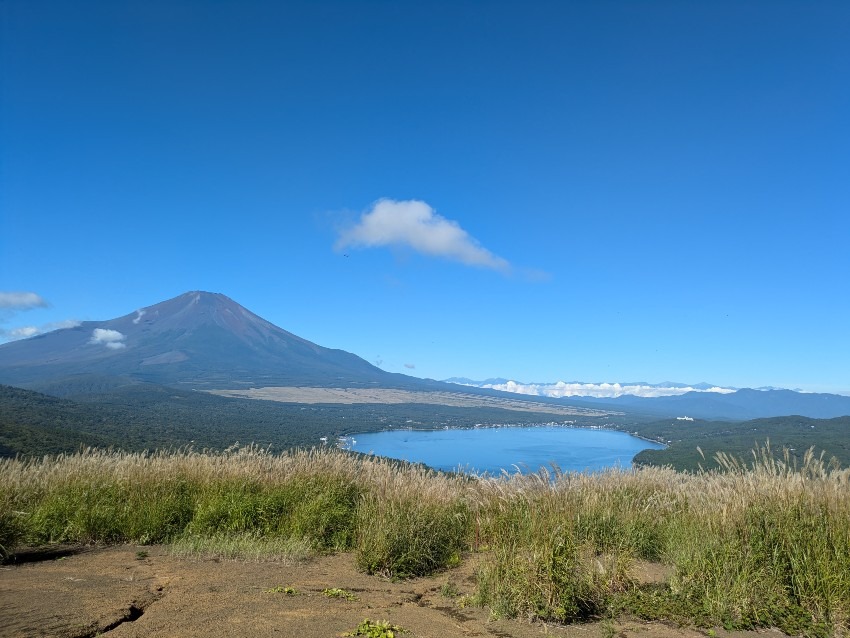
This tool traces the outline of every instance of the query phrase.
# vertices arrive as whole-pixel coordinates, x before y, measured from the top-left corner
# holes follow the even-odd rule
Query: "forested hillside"
[[[668,448],[661,450],[645,450],[637,455],[633,461],[638,464],[655,465],[669,465],[677,469],[690,470],[718,467],[714,457],[719,452],[750,458],[751,451],[769,441],[773,451],[781,457],[784,449],[788,449],[791,458],[801,464],[805,451],[814,445],[816,454],[824,453],[827,460],[834,456],[843,467],[850,465],[850,416],[828,419],[814,419],[797,416],[788,416],[752,420],[741,422],[731,422],[669,419],[636,426],[635,430],[639,435],[668,444]]]

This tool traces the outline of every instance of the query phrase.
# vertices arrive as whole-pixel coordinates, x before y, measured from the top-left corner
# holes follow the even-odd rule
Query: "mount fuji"
[[[223,294],[194,291],[111,320],[83,322],[79,325],[0,345],[0,383],[25,387],[41,387],[84,375],[87,379],[120,380],[124,383],[143,382],[192,388],[239,388],[248,385],[282,385],[336,387],[394,387],[427,386],[429,382],[399,374],[389,373],[346,351],[323,347],[286,331],[259,317]]]

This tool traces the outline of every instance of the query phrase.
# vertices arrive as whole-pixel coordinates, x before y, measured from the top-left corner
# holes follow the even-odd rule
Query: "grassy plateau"
[[[790,634],[821,636],[850,634],[850,472],[809,452],[800,463],[757,449],[748,462],[718,454],[719,469],[688,474],[654,466],[589,474],[549,472],[491,477],[440,474],[423,468],[328,449],[274,454],[254,446],[217,453],[126,453],[95,450],[36,459],[0,459],[0,552],[9,555],[19,547],[55,543],[171,543],[178,553],[296,560],[319,552],[352,551],[363,571],[398,578],[412,577],[451,567],[478,553],[477,592],[473,601],[498,616],[570,622],[628,614],[639,617],[698,626],[736,628],[777,627]],[[645,585],[633,576],[637,560],[664,564],[670,576],[662,582]]]

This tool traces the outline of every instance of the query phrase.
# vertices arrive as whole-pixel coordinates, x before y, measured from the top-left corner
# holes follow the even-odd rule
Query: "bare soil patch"
[[[352,554],[326,556],[295,564],[183,559],[172,556],[167,546],[139,547],[128,545],[65,553],[57,558],[0,566],[0,637],[39,636],[78,638],[100,635],[112,637],[221,637],[289,636],[301,638],[335,637],[354,629],[363,619],[387,620],[406,629],[409,638],[473,637],[528,638],[544,635],[572,638],[643,636],[649,638],[686,638],[705,636],[707,632],[628,619],[567,626],[547,625],[519,620],[491,620],[487,611],[463,604],[464,597],[474,593],[475,556],[467,560],[458,568],[427,578],[396,582],[358,572]],[[356,600],[329,597],[322,593],[327,588],[341,588],[356,595]],[[717,629],[716,636],[783,635],[774,631],[729,633]],[[283,591],[291,586],[296,594]],[[452,596],[443,595],[450,588]]]

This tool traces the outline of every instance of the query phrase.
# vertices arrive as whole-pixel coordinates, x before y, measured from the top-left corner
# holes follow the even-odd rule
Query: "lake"
[[[499,473],[504,469],[512,473],[519,467],[523,473],[536,471],[542,466],[551,469],[552,462],[564,471],[593,471],[617,466],[629,467],[634,456],[643,449],[662,449],[664,446],[635,437],[626,433],[608,430],[551,426],[534,426],[530,427],[503,427],[464,429],[448,429],[428,431],[396,430],[355,435],[348,440],[350,450],[423,463],[436,469]]]

